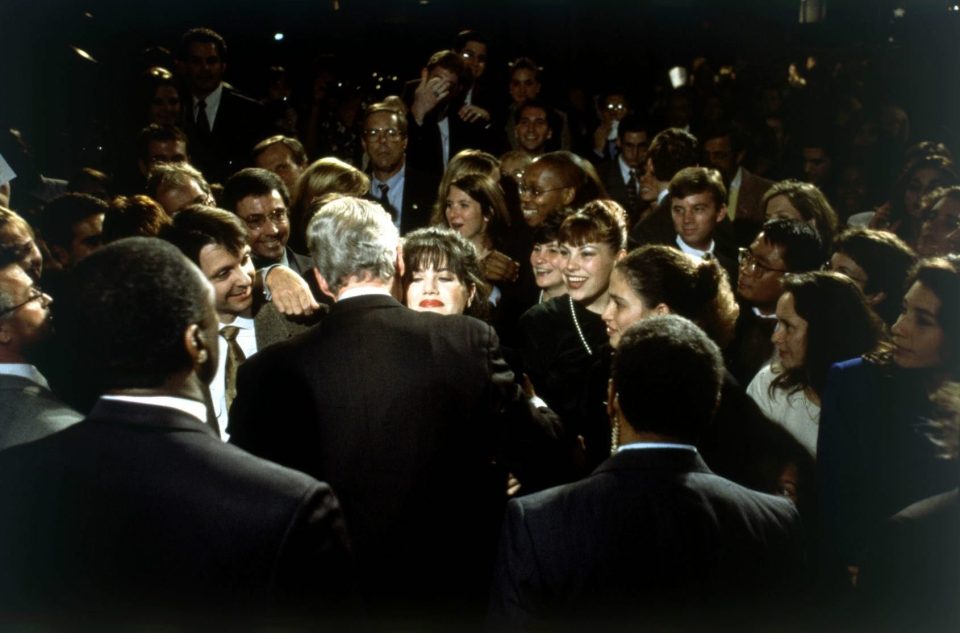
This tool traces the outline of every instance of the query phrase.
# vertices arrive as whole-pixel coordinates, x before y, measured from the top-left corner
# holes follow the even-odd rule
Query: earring
[[[205,363],[207,360],[207,352],[205,349],[201,349],[198,353],[197,360],[200,363]]]
[[[611,417],[611,455],[615,455],[617,453],[619,445],[620,425],[619,415],[615,412]]]

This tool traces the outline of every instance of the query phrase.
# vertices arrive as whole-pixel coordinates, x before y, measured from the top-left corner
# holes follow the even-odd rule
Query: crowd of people
[[[129,156],[108,167],[82,165],[68,182],[43,175],[14,131],[0,143],[0,156],[16,175],[0,189],[0,623],[90,616],[121,623],[232,617],[241,626],[265,617],[360,627],[579,628],[584,622],[665,628],[957,630],[960,588],[960,176],[946,143],[911,136],[908,114],[891,102],[818,121],[797,115],[818,96],[792,69],[788,81],[745,87],[705,59],[653,103],[634,103],[630,91],[612,86],[579,112],[545,99],[539,64],[526,56],[511,62],[507,87],[485,81],[489,42],[479,31],[461,31],[397,95],[332,100],[320,87],[308,111],[296,111],[282,67],[274,69],[266,99],[251,99],[226,82],[228,44],[211,28],[186,31],[166,64],[143,69],[140,132],[123,141]]]

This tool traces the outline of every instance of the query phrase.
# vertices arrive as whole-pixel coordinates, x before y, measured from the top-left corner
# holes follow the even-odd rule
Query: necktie
[[[201,99],[198,103],[198,110],[196,120],[197,130],[204,134],[207,134],[212,130],[207,115],[205,101]]]
[[[378,187],[380,191],[380,200],[383,207],[391,216],[394,219],[396,219],[396,211],[389,201],[388,194],[390,187],[386,184],[379,184]]]
[[[638,182],[636,176],[636,170],[630,168],[629,173],[629,178],[626,183],[627,197],[627,201],[631,212],[632,211],[636,211],[639,205]]]
[[[236,341],[239,330],[238,326],[225,326],[221,328],[220,333],[227,342],[227,353],[225,367],[225,398],[228,411],[236,395],[236,376],[239,365],[245,360],[245,356],[237,340]]]

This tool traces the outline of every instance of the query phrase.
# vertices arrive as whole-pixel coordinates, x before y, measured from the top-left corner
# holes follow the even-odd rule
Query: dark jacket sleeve
[[[525,522],[523,505],[516,499],[508,504],[503,524],[488,608],[488,623],[496,630],[522,630],[538,620],[542,614],[542,583],[534,549],[534,542]]]

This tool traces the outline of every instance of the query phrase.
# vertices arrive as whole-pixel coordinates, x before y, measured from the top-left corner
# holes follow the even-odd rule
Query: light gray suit
[[[54,433],[68,427],[81,420],[83,416],[59,401],[49,389],[21,376],[0,374],[0,449],[26,443]]]

